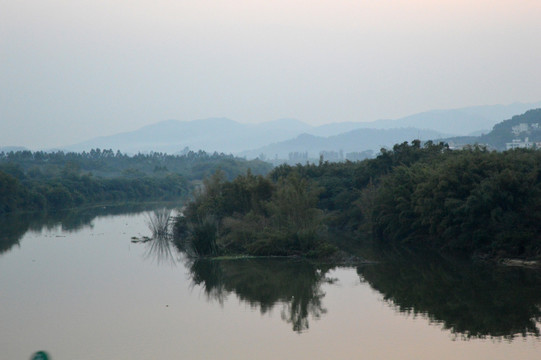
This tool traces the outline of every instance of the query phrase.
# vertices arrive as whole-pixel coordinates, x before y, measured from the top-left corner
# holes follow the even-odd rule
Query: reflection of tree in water
[[[171,210],[164,208],[162,209],[158,209],[147,213],[147,223],[152,233],[152,237],[145,242],[146,247],[144,257],[154,259],[158,265],[165,264],[176,265],[176,259],[172,249],[172,235],[170,230],[171,220]]]
[[[177,261],[175,256],[178,254],[176,250],[173,253],[172,245],[172,241],[170,236],[161,235],[150,238],[149,241],[145,242],[145,252],[143,255],[145,259],[152,259],[156,261],[156,264],[160,265],[167,264],[171,265],[175,265]]]
[[[156,207],[156,204],[130,204],[128,205],[100,206],[81,209],[73,209],[68,211],[24,213],[18,214],[8,214],[0,217],[0,254],[4,253],[12,249],[13,246],[17,245],[26,232],[31,231],[39,232],[44,229],[51,230],[60,226],[63,232],[73,232],[78,231],[86,227],[92,227],[92,222],[95,218],[127,214],[137,214]]]
[[[392,256],[374,266],[359,267],[358,272],[373,288],[382,293],[385,299],[395,305],[400,312],[425,315],[432,321],[443,324],[444,328],[465,338],[501,337],[511,339],[518,335],[527,336],[540,336],[537,324],[541,319],[541,272],[527,269],[496,267],[468,262],[449,261],[440,257],[414,257],[410,254],[406,256]]]
[[[321,301],[325,295],[321,289],[322,284],[332,281],[325,275],[329,268],[322,268],[303,261],[280,260],[274,259],[244,259],[242,260],[196,260],[189,263],[189,267],[193,284],[201,286],[210,300],[215,300],[223,304],[228,294],[234,292],[238,298],[255,308],[259,308],[262,314],[269,312],[279,303],[283,306],[281,314],[283,320],[291,324],[294,331],[300,332],[309,328],[308,316],[318,320],[326,311]]]
[[[29,231],[40,231],[43,229],[51,229],[59,225],[62,218],[58,213],[48,215],[42,211],[37,213],[29,213],[7,214],[0,217],[0,254],[10,251],[14,245],[18,246],[23,236]]]
[[[16,245],[19,246],[19,242],[23,235],[27,232],[28,228],[28,221],[20,221],[18,217],[10,215],[0,217],[0,254],[7,252],[12,249],[12,247]]]

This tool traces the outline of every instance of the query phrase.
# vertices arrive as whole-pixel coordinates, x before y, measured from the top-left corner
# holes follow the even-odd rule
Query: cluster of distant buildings
[[[321,161],[328,162],[361,161],[365,159],[374,157],[374,152],[370,150],[359,152],[350,152],[346,153],[342,150],[337,151],[319,151],[319,158],[313,158],[314,154],[309,154],[309,151],[299,152],[289,152],[287,159],[279,159],[277,154],[273,160],[268,160],[275,165],[286,163],[291,165],[311,163],[316,164]],[[539,123],[521,123],[512,127],[510,132],[516,138],[509,142],[505,143],[506,150],[523,148],[526,149],[541,149],[541,141],[530,141],[530,137],[537,139],[541,138],[541,127]],[[448,140],[449,149],[456,150],[460,150],[472,146],[465,140],[458,139],[458,141]],[[496,150],[494,147],[488,144],[478,144],[490,150]],[[263,153],[258,157],[262,160],[267,160],[267,157]]]
[[[342,149],[338,151],[319,151],[319,159],[313,158],[310,157],[308,152],[291,152],[288,154],[288,158],[285,162],[289,164],[293,164],[316,163],[320,160],[330,162],[357,161],[361,161],[365,159],[373,157],[373,150],[368,150],[361,152],[352,152],[344,153]],[[280,162],[284,162],[283,160]]]
[[[535,142],[529,141],[529,140],[528,136],[523,140],[519,139],[515,139],[510,142],[511,143],[506,143],[506,150],[521,148],[527,148],[525,149],[533,148],[537,149],[541,148],[541,142]]]
[[[537,148],[535,149],[541,148],[541,142],[530,141],[528,136],[523,139],[518,138],[514,139],[510,142],[506,143],[506,150],[522,148],[527,148],[525,149],[533,148]],[[526,123],[520,123],[519,125],[513,126],[511,130],[512,134],[518,137],[525,133],[529,134],[532,132],[541,130],[539,123],[534,123],[530,124]]]

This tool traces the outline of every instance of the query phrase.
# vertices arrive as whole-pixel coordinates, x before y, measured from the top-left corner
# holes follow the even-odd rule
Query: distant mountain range
[[[496,123],[534,107],[541,107],[541,103],[482,106],[448,110],[436,110],[417,114],[394,120],[380,120],[372,122],[344,122],[315,126],[293,119],[283,119],[257,124],[244,124],[225,118],[215,118],[187,121],[167,120],[129,132],[95,138],[85,142],[65,147],[67,151],[87,151],[94,148],[120,150],[127,153],[147,152],[152,151],[172,153],[178,153],[187,147],[193,150],[200,150],[239,154],[249,158],[258,156],[263,153],[268,157],[287,157],[289,152],[309,152],[311,156],[316,156],[321,150],[347,152],[351,151],[378,150],[384,146],[391,146],[397,142],[410,141],[415,138],[426,139],[436,139],[460,135],[478,134],[489,131]]]
[[[492,128],[496,124],[515,115],[521,114],[529,110],[541,107],[541,102],[534,103],[516,103],[508,105],[493,105],[468,107],[457,109],[429,111],[408,116],[394,120],[379,120],[365,124],[366,127],[381,129],[397,128],[402,127],[413,127],[423,129],[431,129],[439,132],[462,136],[471,135],[481,135],[481,133],[488,133]]]
[[[15,152],[29,150],[25,147],[17,146],[0,146],[0,152],[4,152],[6,153],[11,152]]]
[[[85,142],[66,147],[67,150],[76,151],[88,150],[95,148],[120,150],[124,152],[132,153],[154,151],[159,152],[176,153],[187,147],[196,150],[203,150],[213,152],[235,153],[269,143],[287,139],[309,130],[310,126],[299,121],[285,119],[259,124],[244,124],[225,118],[210,118],[191,121],[185,121],[169,120],[143,127],[135,131],[108,136],[95,138]]]
[[[258,124],[242,124],[226,118],[212,118],[185,122],[170,120],[161,122],[130,132],[95,138],[85,142],[66,147],[70,151],[87,151],[93,148],[120,150],[129,153],[154,151],[172,153],[181,152],[186,146],[190,149],[231,153],[249,157],[257,157],[261,152],[271,156],[286,154],[290,151],[308,151],[316,157],[320,150],[359,150],[378,149],[382,146],[391,146],[394,142],[412,138],[438,138],[451,136],[436,131],[416,128],[382,129],[359,128],[366,123],[343,123],[331,124],[315,127],[293,119],[284,119]],[[341,146],[341,138],[349,140]],[[278,147],[284,148],[278,152]]]
[[[350,152],[360,152],[368,150],[376,151],[384,147],[391,147],[395,144],[416,139],[426,140],[443,138],[445,135],[432,130],[422,130],[414,128],[380,129],[376,129],[362,128],[331,136],[326,137],[316,136],[308,134],[302,134],[293,139],[275,143],[259,148],[239,153],[240,156],[244,156],[250,159],[257,157],[263,154],[266,158],[271,159],[277,158],[282,159],[288,159],[289,154],[297,152],[302,153],[306,152],[309,158],[318,158],[320,151],[337,152],[341,151],[344,155]]]

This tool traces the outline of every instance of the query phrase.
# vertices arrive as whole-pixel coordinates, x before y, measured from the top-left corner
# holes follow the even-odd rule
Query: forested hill
[[[383,150],[376,158],[357,162],[308,164],[294,166],[283,165],[276,168],[265,178],[248,174],[229,182],[217,175],[205,182],[206,188],[186,208],[176,227],[180,245],[197,255],[229,254],[325,256],[332,253],[332,236],[328,234],[329,228],[363,236],[372,235],[373,242],[481,256],[541,258],[541,236],[538,231],[541,217],[541,151],[522,149],[494,153],[478,146],[458,151],[451,150],[444,144],[426,143],[423,147],[418,139],[410,144],[406,143],[395,145],[392,150]]]
[[[495,125],[492,130],[488,133],[477,137],[473,136],[465,137],[455,137],[442,140],[453,144],[462,145],[467,144],[477,144],[486,145],[491,148],[502,151],[506,149],[506,144],[515,141],[522,142],[526,147],[526,142],[530,143],[527,147],[534,147],[533,143],[541,142],[541,108],[526,111],[524,114],[514,116],[510,119],[501,122]],[[540,147],[536,145],[535,147]]]
[[[0,153],[0,214],[17,211],[48,210],[56,210],[90,203],[118,201],[176,200],[189,193],[194,184],[218,170],[223,171],[227,178],[232,179],[249,170],[256,174],[265,174],[271,170],[271,165],[258,160],[249,161],[224,154],[208,154],[204,152],[190,152],[181,156],[176,156],[157,153],[128,156],[119,152],[97,149],[89,152],[77,153],[56,152],[52,153],[23,151],[4,153]]]
[[[489,144],[499,150],[504,150],[507,143],[511,142],[515,139],[524,140],[527,136],[530,142],[541,142],[541,108],[539,109],[532,109],[521,115],[518,115],[495,125],[491,132],[479,138],[479,143]]]

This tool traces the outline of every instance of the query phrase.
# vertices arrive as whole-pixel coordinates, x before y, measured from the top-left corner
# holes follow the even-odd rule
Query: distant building
[[[532,124],[524,123],[519,123],[521,124],[512,127],[511,132],[516,136],[520,135],[521,133],[525,133],[525,132],[529,133],[532,131],[539,131],[539,123],[530,123]]]
[[[335,162],[337,162],[344,161],[344,157],[343,152],[341,149],[339,152],[335,151],[322,151],[320,152],[320,156],[322,156],[324,161]]]
[[[530,131],[529,130],[529,124],[525,123],[520,123],[519,125],[513,126],[511,131],[514,135],[518,135],[524,132]]]
[[[517,139],[512,140],[512,142],[508,143],[506,143],[506,150],[522,148],[527,148],[525,149],[537,147],[538,148],[541,143],[538,143],[530,142],[528,137],[526,137],[524,141]]]
[[[308,152],[290,152],[288,155],[288,163],[293,164],[302,163],[300,164],[305,163],[308,161]]]
[[[365,159],[373,157],[373,151],[371,150],[365,150],[367,151],[359,152],[350,152],[345,155],[346,160],[353,161],[361,161]]]
[[[450,141],[449,141],[448,145],[450,150],[462,150],[467,147],[472,145],[465,143],[457,143]]]

